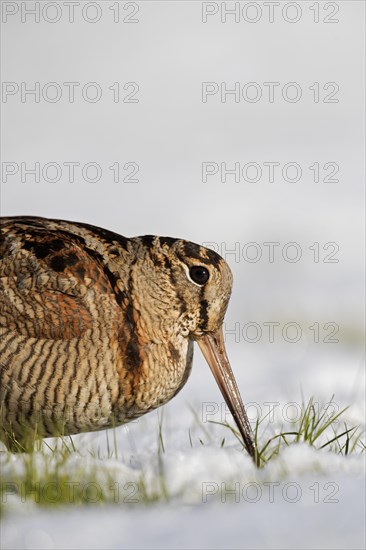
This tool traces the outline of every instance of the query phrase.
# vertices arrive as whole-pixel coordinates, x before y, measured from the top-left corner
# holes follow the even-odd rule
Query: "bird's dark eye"
[[[193,282],[199,285],[203,285],[208,281],[210,273],[209,272],[205,267],[201,266],[192,266],[189,270],[189,275]]]

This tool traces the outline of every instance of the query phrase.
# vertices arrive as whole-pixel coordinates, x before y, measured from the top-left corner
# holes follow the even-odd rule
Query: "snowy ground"
[[[79,509],[67,509],[49,512],[31,510],[11,516],[3,527],[2,542],[3,548],[15,549],[20,548],[48,549],[57,548],[93,549],[146,548],[160,549],[165,548],[229,549],[234,548],[313,549],[364,549],[364,492],[362,481],[358,476],[346,476],[334,473],[330,478],[340,486],[337,503],[314,503],[314,492],[308,489],[315,484],[314,476],[304,477],[300,483],[303,497],[296,503],[286,502],[281,496],[270,503],[267,495],[262,497],[261,502],[251,503],[246,502],[232,503],[211,502],[195,506],[157,505],[146,509],[127,507],[85,508],[81,514]],[[319,478],[320,488],[328,478]],[[297,475],[290,478],[299,483]]]

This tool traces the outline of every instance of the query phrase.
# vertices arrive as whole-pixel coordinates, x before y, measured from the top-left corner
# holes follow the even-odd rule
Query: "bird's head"
[[[196,341],[208,363],[240,431],[249,454],[257,461],[251,429],[225,349],[222,327],[232,288],[233,279],[231,271],[225,260],[215,252],[192,242],[168,237],[145,236],[138,238],[141,260],[136,267],[140,275],[139,280],[144,281],[143,288],[138,288],[138,294],[145,303],[150,302],[159,319],[159,323],[169,327],[182,336]],[[146,272],[146,277],[141,277],[141,270]]]

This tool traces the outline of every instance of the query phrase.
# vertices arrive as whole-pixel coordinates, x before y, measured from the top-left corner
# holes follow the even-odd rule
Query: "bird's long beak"
[[[197,340],[197,342],[212,372],[233,417],[243,438],[246,449],[257,465],[259,461],[253,438],[251,427],[241,398],[239,390],[226,353],[222,329],[222,327],[215,332],[209,333]]]

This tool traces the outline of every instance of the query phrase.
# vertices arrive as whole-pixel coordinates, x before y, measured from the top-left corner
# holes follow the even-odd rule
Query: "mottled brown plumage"
[[[249,425],[226,356],[220,330],[232,288],[232,275],[226,262],[214,252],[185,240],[152,236],[125,238],[115,233],[87,224],[32,217],[1,218],[0,265],[0,344],[2,440],[12,449],[27,449],[35,434],[41,437],[72,434],[115,426],[132,420],[168,402],[184,385],[191,371],[194,339],[198,341],[239,426],[248,450],[253,457],[255,453]]]

